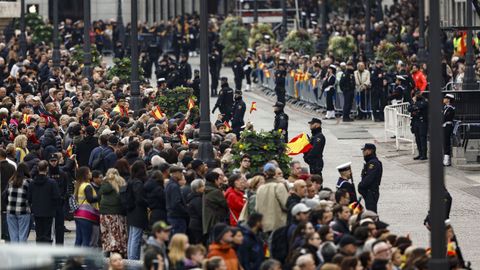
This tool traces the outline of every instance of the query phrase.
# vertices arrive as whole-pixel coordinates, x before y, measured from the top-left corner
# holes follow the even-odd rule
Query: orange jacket
[[[415,83],[416,89],[418,89],[423,92],[426,88],[427,87],[427,83],[426,78],[422,71],[419,70],[412,74],[413,79]]]
[[[209,247],[209,252],[207,257],[210,258],[216,256],[222,257],[224,260],[228,270],[240,270],[239,261],[235,251],[231,246],[230,244],[225,244],[213,242]]]

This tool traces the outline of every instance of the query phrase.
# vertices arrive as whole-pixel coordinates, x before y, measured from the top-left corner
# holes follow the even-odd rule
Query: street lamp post
[[[167,0],[167,19],[168,21],[171,17],[171,0]]]
[[[131,95],[130,106],[134,112],[138,112],[141,108],[141,103],[140,92],[139,85],[140,87],[139,74],[139,66],[138,43],[138,5],[137,0],[131,0],[131,72],[132,70],[131,77]]]
[[[286,0],[281,0],[281,5],[283,17],[282,15],[282,39],[285,39],[287,35],[287,11]]]
[[[163,21],[164,19],[164,0],[160,0],[160,20]]]
[[[430,54],[429,71],[430,91],[429,100],[430,104],[429,115],[429,132],[436,135],[430,137],[430,188],[431,246],[432,250],[429,269],[444,270],[448,270],[448,262],[446,258],[445,221],[445,205],[444,198],[445,194],[443,158],[442,147],[443,141],[442,122],[443,124],[442,103],[441,80],[437,79],[441,77],[441,42],[439,1],[430,1],[429,40],[429,48]]]
[[[372,53],[371,42],[371,5],[370,0],[366,0],[365,19],[365,38],[366,36],[365,45],[365,55],[367,59],[368,60],[372,60],[373,52]]]
[[[468,28],[467,33],[466,43],[467,51],[465,57],[465,77],[463,85],[463,90],[478,90],[478,85],[475,81],[474,58],[474,50],[472,44],[473,37],[472,36],[472,30]],[[472,12],[473,14],[472,5],[472,0],[467,0],[466,3],[467,7],[466,16],[466,27],[472,27],[473,23],[472,22]]]
[[[152,17],[153,22],[157,22],[157,0],[151,0],[153,1],[152,6],[153,4],[153,19]]]
[[[254,23],[258,23],[258,0],[254,0],[253,2],[254,8],[254,17],[253,19]]]
[[[25,58],[26,56],[26,38],[25,27],[26,29],[25,20],[25,0],[21,0],[21,9],[20,28],[20,41],[19,39],[20,45],[20,52],[22,57]]]
[[[145,0],[145,20],[148,24],[149,20],[149,0]]]
[[[208,0],[201,0],[200,7],[200,80],[200,122],[199,145],[199,156],[201,160],[207,163],[213,161],[214,154],[213,153],[213,148],[211,140],[211,127],[210,116],[209,93],[208,52]]]
[[[324,54],[327,50],[328,44],[328,35],[326,27],[327,21],[327,0],[321,0],[320,6],[320,10],[321,14],[320,13],[321,21],[321,38],[319,42],[320,51]]]
[[[58,0],[53,0],[52,5],[53,3],[53,27],[54,25],[53,34],[53,49],[52,56],[53,66],[55,67],[59,67],[60,65],[60,48],[59,39],[58,18]]]
[[[90,21],[90,0],[84,0],[84,55],[84,64],[83,75],[88,78],[89,84],[91,85],[93,84],[91,68],[92,60],[91,48],[90,35],[91,22]]]
[[[119,40],[122,44],[122,46],[124,45],[125,41],[125,28],[123,23],[122,2],[124,0],[117,0],[117,26],[118,42]]]
[[[417,56],[418,60],[420,63],[424,63],[427,59],[426,55],[425,46],[425,26],[424,28],[425,20],[424,16],[425,12],[425,0],[419,0],[419,32],[418,49]]]

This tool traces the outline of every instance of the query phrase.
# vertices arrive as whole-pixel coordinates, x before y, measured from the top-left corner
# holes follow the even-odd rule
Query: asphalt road
[[[354,181],[358,184],[363,164],[363,157],[360,149],[363,144],[368,142],[377,144],[379,158],[383,163],[384,172],[380,192],[380,197],[378,209],[381,219],[389,224],[391,232],[398,235],[410,235],[415,246],[424,247],[429,247],[429,232],[422,224],[429,207],[429,165],[426,161],[421,162],[413,161],[409,144],[402,144],[400,152],[395,149],[394,140],[384,140],[383,125],[369,121],[357,121],[345,124],[335,120],[325,120],[323,126],[326,142],[324,157],[325,164],[324,171],[324,185],[334,189],[338,175],[335,167],[348,161],[352,162]],[[472,261],[472,269],[480,269],[480,235],[478,231],[480,219],[480,172],[466,172],[450,167],[445,170],[447,187],[453,198],[453,204],[450,217],[466,260]],[[274,98],[266,96],[260,89],[255,89],[251,92],[243,92],[248,111],[252,101],[257,102],[257,111],[251,114],[247,112],[245,120],[253,122],[255,130],[273,130],[273,108]],[[309,132],[307,122],[313,117],[323,117],[318,113],[288,105],[285,110],[289,117],[289,135],[292,137],[302,132]],[[230,68],[224,68],[221,75],[228,77],[233,86],[233,76]],[[66,245],[73,245],[75,233],[68,233],[66,237]],[[192,68],[198,69],[199,57],[191,59]],[[210,106],[212,107],[217,98],[210,98]],[[67,227],[74,229],[74,223],[68,222]],[[294,158],[304,162],[301,155]],[[104,59],[111,64],[111,58]],[[34,232],[29,239],[34,239]],[[211,115],[213,121],[216,116]]]

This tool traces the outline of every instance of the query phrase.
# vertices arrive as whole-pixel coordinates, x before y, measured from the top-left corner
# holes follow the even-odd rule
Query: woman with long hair
[[[26,136],[22,134],[23,135],[19,135],[14,139],[14,143],[16,155],[16,159],[17,163],[23,162],[24,157],[29,153],[29,150],[27,148],[27,142],[28,140]]]
[[[6,218],[11,242],[27,242],[30,226],[30,209],[28,206],[27,199],[28,187],[31,181],[28,164],[22,162],[18,166],[16,171],[9,180],[7,191],[7,214]]]
[[[83,166],[77,170],[74,194],[75,199],[79,207],[74,214],[74,218],[76,226],[76,235],[75,246],[91,246],[91,241],[93,226],[95,224],[99,224],[98,199],[95,189],[91,186],[90,181],[92,174],[88,167]]]
[[[184,234],[180,233],[179,233],[172,236],[169,246],[169,252],[168,256],[170,261],[171,269],[180,270],[184,269],[184,261],[186,257],[186,251],[189,246],[189,243],[188,236]]]
[[[121,202],[119,194],[120,188],[126,185],[126,181],[120,176],[117,169],[111,168],[106,173],[104,181],[100,187],[99,194],[101,198],[99,207],[100,213],[100,224],[102,248],[104,252],[113,253],[111,252],[116,252],[122,255],[122,257],[126,257],[127,251],[127,235],[126,214]]]
[[[342,261],[341,266],[341,270],[363,270],[362,264],[361,263],[356,257],[352,256],[350,257],[345,257]]]

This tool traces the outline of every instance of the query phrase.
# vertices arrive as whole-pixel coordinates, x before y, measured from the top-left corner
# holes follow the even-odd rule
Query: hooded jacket
[[[57,183],[52,179],[45,175],[37,175],[30,184],[28,190],[28,199],[32,213],[37,217],[54,217],[56,210],[58,202],[60,199],[60,195]]]
[[[209,252],[207,257],[210,258],[215,257],[213,256],[218,256],[224,259],[226,266],[228,270],[236,270],[240,269],[239,265],[239,261],[235,251],[231,246],[230,244],[226,244],[214,242],[208,248]]]

